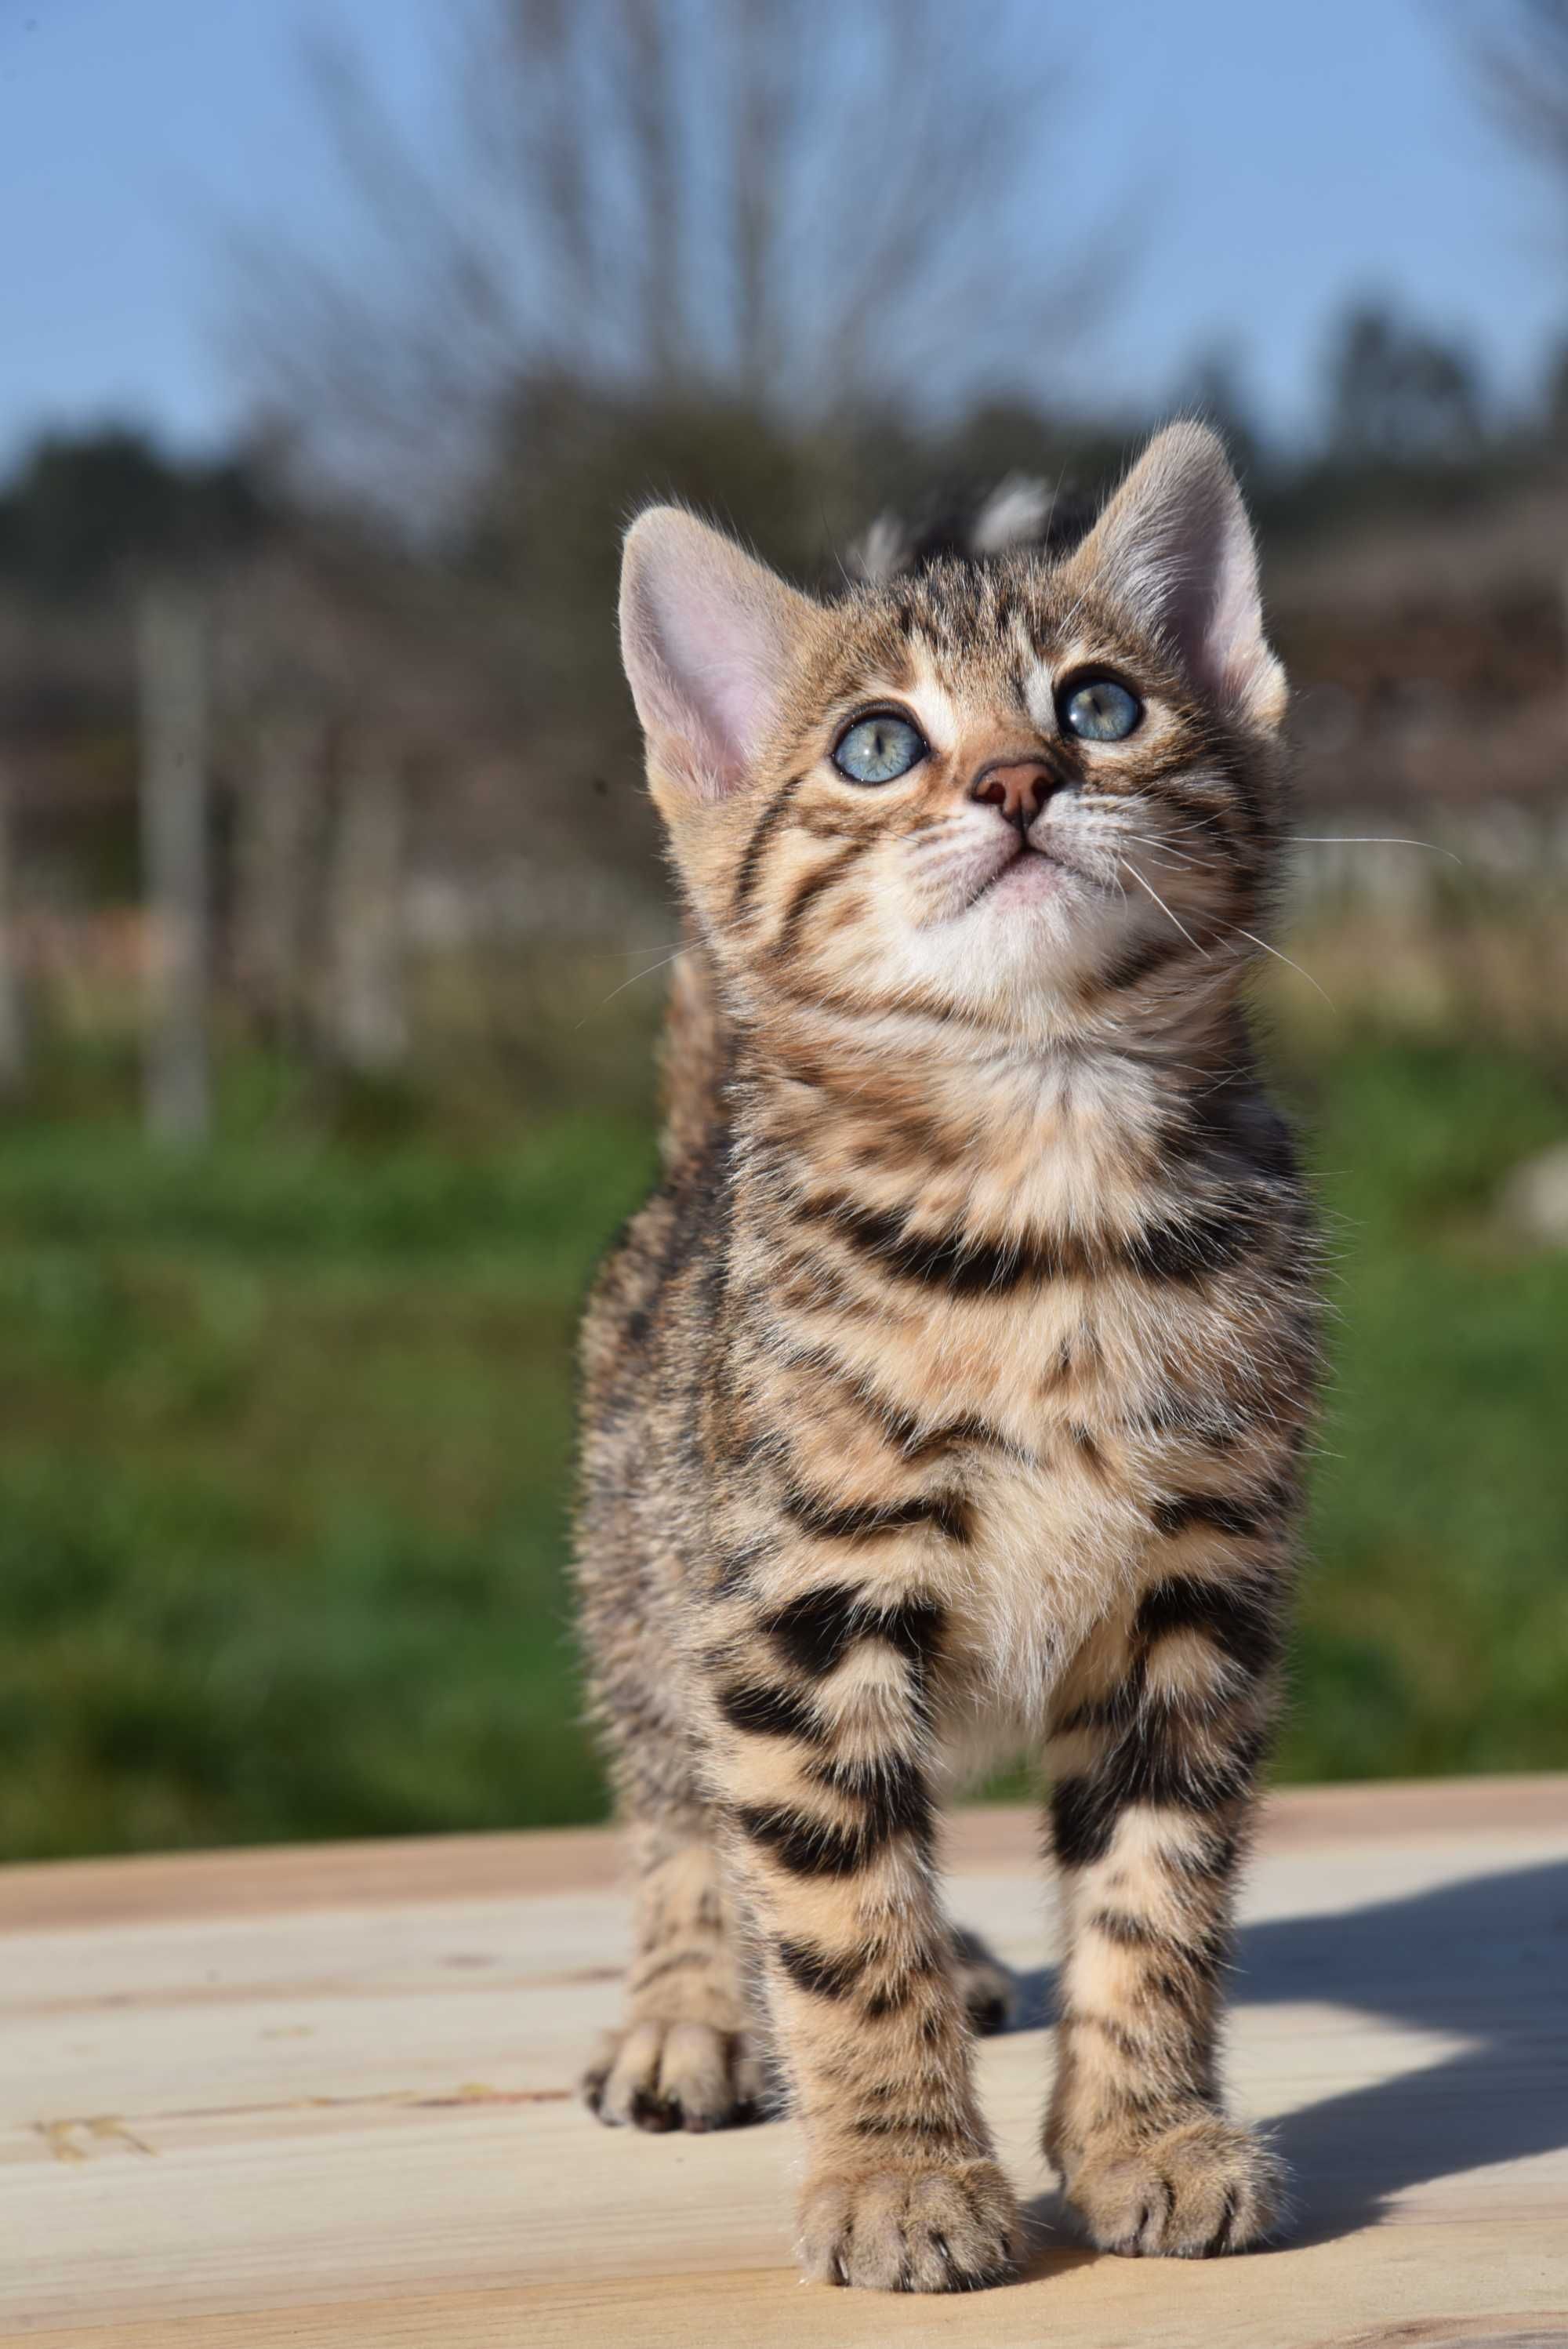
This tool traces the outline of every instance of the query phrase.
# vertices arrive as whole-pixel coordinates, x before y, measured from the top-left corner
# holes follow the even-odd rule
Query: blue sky
[[[1287,430],[1307,416],[1327,319],[1349,295],[1387,290],[1429,321],[1471,338],[1505,397],[1523,397],[1568,316],[1568,248],[1554,247],[1547,195],[1495,143],[1473,104],[1448,0],[1100,0],[1078,11],[1093,41],[1078,82],[1099,133],[1082,165],[1091,205],[1136,183],[1151,199],[1139,261],[1112,322],[1097,335],[1088,374],[1112,398],[1147,405],[1171,389],[1197,347],[1229,345],[1270,420]],[[132,416],[189,448],[214,445],[244,417],[250,388],[224,328],[224,220],[269,218],[328,239],[341,229],[342,197],[300,85],[302,29],[343,26],[371,54],[395,110],[417,129],[428,119],[439,24],[454,0],[0,0],[0,463],[44,424]]]

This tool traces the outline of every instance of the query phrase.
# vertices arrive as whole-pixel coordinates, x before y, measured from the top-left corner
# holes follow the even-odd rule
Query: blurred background
[[[643,499],[678,493],[799,577],[830,584],[866,524],[1016,473],[1097,492],[1164,416],[1195,411],[1224,429],[1262,527],[1274,630],[1293,676],[1302,829],[1286,925],[1260,988],[1278,1082],[1305,1119],[1334,1244],[1336,1346],[1283,1775],[1333,1778],[1568,1764],[1568,0],[1320,0],[1308,7],[969,0],[0,0],[0,1854],[10,1857],[591,1818],[603,1806],[575,1678],[565,1582],[573,1324],[589,1267],[652,1168],[651,1052],[675,926],[612,633],[619,532]]]

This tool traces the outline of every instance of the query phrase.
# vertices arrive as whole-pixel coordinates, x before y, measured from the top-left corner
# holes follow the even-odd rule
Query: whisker
[[[1152,886],[1131,863],[1126,861],[1125,868],[1168,916],[1179,932],[1198,953],[1208,958],[1208,949],[1202,947]]]
[[[703,944],[703,938],[685,938],[672,949],[634,973],[609,992],[594,1009],[601,1009],[633,985],[668,966],[694,946]],[[705,936],[724,936],[745,926],[752,917],[748,915],[704,934]],[[585,1014],[573,1031],[578,1032],[593,1014]],[[647,952],[647,948],[629,948],[627,952]]]
[[[1274,957],[1302,977],[1317,991],[1332,1010],[1337,1009],[1333,999],[1313,975],[1264,939],[1236,926],[1231,926],[1234,932]]]
[[[1462,867],[1466,859],[1443,844],[1399,836],[1321,836],[1293,834],[1294,840],[1302,844],[1382,844],[1412,845],[1443,855]]]
[[[1190,867],[1200,866],[1202,861],[1183,851],[1172,847],[1168,841],[1151,836],[1121,833],[1119,837],[1149,848],[1161,850]]]
[[[602,1009],[635,983],[653,975],[676,959],[686,949],[683,945],[656,961],[634,973],[609,992],[595,1009]],[[578,1029],[584,1025],[589,1015],[585,1015],[583,1020],[578,1023]]]

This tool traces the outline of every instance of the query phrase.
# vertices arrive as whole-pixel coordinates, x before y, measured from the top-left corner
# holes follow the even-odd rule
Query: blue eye
[[[859,720],[846,730],[834,748],[832,758],[841,773],[861,785],[881,785],[908,773],[927,753],[927,746],[916,728],[908,719],[891,714],[878,714]]]
[[[1142,706],[1128,688],[1109,677],[1088,680],[1072,689],[1060,703],[1061,721],[1068,731],[1088,741],[1112,741],[1123,739],[1134,730],[1142,716]]]

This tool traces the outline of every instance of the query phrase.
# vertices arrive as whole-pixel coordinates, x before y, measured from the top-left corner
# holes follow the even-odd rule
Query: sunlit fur
[[[953,1778],[1009,1744],[1044,1754],[1068,1940],[1047,2147],[1093,2241],[1121,2251],[1216,2252],[1257,2240],[1278,2208],[1273,2159],[1220,2109],[1215,2043],[1233,1879],[1272,1708],[1315,1364],[1315,1246],[1287,1133],[1260,1089],[1239,989],[1265,930],[1280,841],[1279,674],[1237,602],[1189,657],[1130,586],[1104,531],[1062,564],[1026,549],[858,587],[829,607],[743,579],[781,648],[759,739],[721,788],[700,742],[670,735],[666,673],[627,640],[692,934],[672,1000],[664,1179],[604,1266],[585,1324],[580,1575],[595,1695],[644,1877],[628,2020],[587,2083],[601,2117],[658,2128],[717,2127],[756,2110],[767,2042],[810,2147],[799,2243],[807,2273],[832,2282],[941,2291],[994,2279],[1012,2256],[1015,2210],[971,2088],[968,2012],[1000,2020],[1000,1976],[945,1921],[934,1865],[934,1809]],[[831,766],[841,729],[868,706],[907,711],[931,752],[906,778],[864,789]],[[1109,667],[1145,706],[1125,741],[1079,743],[1057,725],[1057,688],[1080,667]],[[970,789],[986,762],[1029,757],[1055,787],[1024,838]],[[1215,445],[1191,431],[1151,464],[1186,466],[1223,517],[1234,494]],[[1136,543],[1138,476],[1115,525]]]

